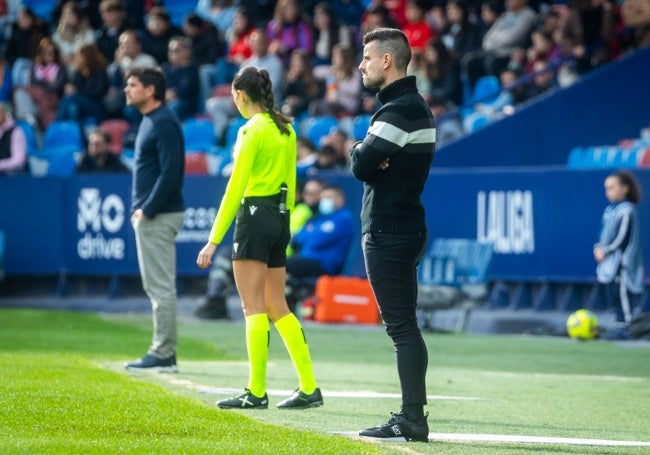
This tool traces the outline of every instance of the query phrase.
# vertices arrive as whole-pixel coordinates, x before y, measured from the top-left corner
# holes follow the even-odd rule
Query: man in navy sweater
[[[128,369],[156,369],[160,371],[176,372],[177,329],[176,318],[176,255],[175,238],[183,222],[184,206],[182,191],[184,172],[184,144],[181,126],[178,119],[164,103],[166,87],[165,76],[159,68],[144,67],[131,70],[127,75],[127,82],[124,90],[127,104],[139,110],[143,117],[139,127],[135,143],[135,159],[133,172],[132,211],[131,222],[135,231],[138,259],[143,287],[152,304],[154,333],[152,343],[146,355],[125,365]]]
[[[427,415],[423,409],[426,402],[426,389],[425,380],[428,358],[427,350],[417,322],[416,311],[417,287],[416,268],[427,246],[427,231],[424,208],[420,197],[430,170],[435,148],[435,123],[430,109],[417,90],[415,77],[405,75],[411,56],[411,51],[406,37],[400,29],[380,28],[367,33],[364,37],[363,59],[359,67],[364,85],[369,88],[380,88],[377,97],[382,106],[373,116],[365,139],[355,144],[350,150],[353,175],[363,182],[364,190],[361,215],[364,257],[368,276],[387,332],[394,344],[401,389],[402,401],[400,412],[392,414],[387,423],[360,431],[361,436],[388,438],[402,437],[407,440],[428,441]]]

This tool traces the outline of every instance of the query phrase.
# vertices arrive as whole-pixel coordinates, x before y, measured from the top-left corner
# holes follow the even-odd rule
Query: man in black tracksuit
[[[381,89],[377,96],[382,106],[372,118],[366,137],[350,149],[354,177],[364,182],[364,191],[361,216],[365,265],[387,332],[394,343],[402,396],[401,409],[384,424],[361,431],[359,435],[380,438],[403,437],[408,440],[427,441],[429,429],[423,407],[426,403],[425,379],[428,360],[427,349],[418,326],[416,314],[417,285],[416,268],[427,246],[427,232],[424,209],[420,197],[430,170],[435,148],[435,124],[430,109],[417,90],[415,77],[405,75],[411,56],[411,51],[406,38],[401,30],[384,28],[369,32],[364,37],[363,59],[359,67],[365,87]]]

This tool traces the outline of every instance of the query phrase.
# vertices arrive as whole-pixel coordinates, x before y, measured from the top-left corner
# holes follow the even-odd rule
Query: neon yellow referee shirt
[[[282,134],[268,113],[258,113],[253,116],[239,129],[233,153],[233,170],[227,185],[209,237],[210,242],[220,244],[233,221],[239,208],[243,197],[268,196],[279,194],[282,183],[288,186],[287,201],[287,209],[292,210],[295,204],[296,176],[296,135],[291,125],[287,125],[290,135]]]

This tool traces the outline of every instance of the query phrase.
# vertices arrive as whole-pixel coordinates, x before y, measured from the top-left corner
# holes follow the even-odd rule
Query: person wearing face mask
[[[291,242],[294,254],[286,259],[287,283],[295,279],[301,279],[326,275],[335,275],[340,273],[346,258],[350,246],[354,236],[355,227],[352,214],[345,205],[345,194],[341,187],[329,186],[322,190],[318,208],[319,214],[306,223],[304,227],[294,236]],[[292,300],[288,294],[287,301]]]
[[[204,303],[195,310],[195,315],[202,319],[228,319],[227,298],[235,288],[235,284],[232,265],[232,245],[222,245],[219,249],[210,271],[208,280],[206,297]],[[303,190],[297,194],[297,199],[295,207],[290,213],[290,232],[293,237],[308,221],[318,215],[320,194],[325,186],[325,182],[314,178],[305,182]],[[287,257],[294,253],[290,244],[287,249]],[[290,301],[289,306],[292,311],[296,308]]]

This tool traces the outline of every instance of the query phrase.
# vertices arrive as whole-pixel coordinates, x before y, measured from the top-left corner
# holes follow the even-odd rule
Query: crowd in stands
[[[364,32],[383,26],[400,27],[406,34],[414,52],[409,72],[417,77],[417,85],[438,119],[438,148],[487,122],[512,114],[519,105],[552,89],[566,87],[587,72],[608,63],[633,50],[650,44],[650,0],[569,0],[565,3],[544,3],[540,0],[351,0],[307,1],[187,0],[187,11],[169,13],[163,0],[128,2],[121,0],[57,0],[46,17],[40,17],[29,7],[18,1],[0,0],[0,18],[5,30],[0,36],[0,101],[7,103],[7,117],[16,123],[12,128],[32,128],[39,138],[53,121],[74,121],[86,132],[108,120],[123,120],[128,126],[123,136],[123,149],[129,149],[141,115],[124,103],[124,76],[130,68],[159,64],[168,78],[167,101],[181,121],[201,117],[213,122],[216,145],[227,145],[227,131],[232,119],[238,116],[230,96],[230,83],[237,69],[252,65],[266,68],[271,76],[279,109],[296,119],[296,127],[310,158],[300,159],[316,169],[347,167],[346,154],[335,135],[344,137],[343,143],[355,139],[352,129],[355,118],[371,115],[378,107],[374,92],[363,87],[358,69]],[[305,124],[311,117],[334,117],[340,124],[334,133],[312,144],[306,143]],[[490,84],[491,92],[478,90]],[[11,172],[25,171],[27,165]]]

